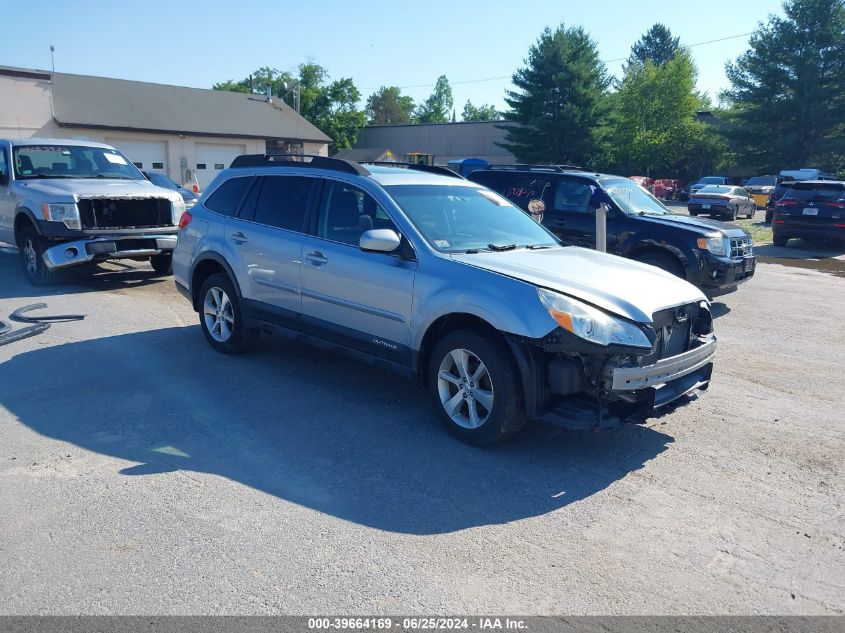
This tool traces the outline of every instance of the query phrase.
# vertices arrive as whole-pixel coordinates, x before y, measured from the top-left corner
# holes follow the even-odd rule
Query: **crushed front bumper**
[[[639,367],[616,367],[611,370],[611,390],[616,391],[633,391],[648,387],[668,383],[700,369],[706,365],[711,364],[716,350],[716,340],[714,337],[699,346],[677,355],[662,359],[650,365]]]
[[[43,257],[46,267],[50,270],[66,268],[86,263],[96,259],[138,258],[156,255],[175,249],[177,241],[177,234],[117,235],[100,236],[59,243],[45,250]]]

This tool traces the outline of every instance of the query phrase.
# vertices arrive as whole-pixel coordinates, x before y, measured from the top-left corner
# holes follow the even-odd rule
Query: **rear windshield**
[[[710,185],[704,187],[698,191],[696,195],[713,194],[726,194],[734,192],[734,188],[729,186],[721,185]]]
[[[839,183],[824,184],[812,183],[799,183],[792,186],[792,188],[785,194],[784,199],[805,200],[816,200],[821,201],[830,200],[839,201],[845,199],[845,184]]]
[[[725,178],[721,177],[704,177],[699,180],[697,184],[722,184],[725,182]]]
[[[762,176],[758,177],[752,177],[747,181],[746,186],[773,186],[777,184],[777,178],[773,176]]]

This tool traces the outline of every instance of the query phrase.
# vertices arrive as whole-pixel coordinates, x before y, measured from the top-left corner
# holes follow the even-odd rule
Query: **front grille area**
[[[659,311],[653,314],[653,325],[657,337],[653,351],[648,355],[640,358],[640,366],[646,366],[664,358],[672,357],[687,351],[690,347],[691,337],[691,326],[698,319],[701,308],[698,304],[693,303]]]
[[[156,198],[128,199],[114,199],[96,198],[79,200],[78,205],[83,228],[90,229],[133,228],[146,228],[166,226],[172,226],[171,204],[168,199]]]
[[[731,246],[731,258],[737,258],[749,256],[753,254],[753,248],[752,239],[749,237],[745,237],[741,238],[731,238],[730,242]]]

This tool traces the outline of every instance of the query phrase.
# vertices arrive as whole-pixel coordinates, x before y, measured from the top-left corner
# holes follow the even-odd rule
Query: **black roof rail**
[[[516,170],[531,171],[551,171],[555,172],[574,171],[590,171],[580,166],[564,164],[553,165],[549,164],[498,164],[489,166],[482,168],[486,170],[518,171]]]
[[[362,165],[372,165],[404,168],[414,170],[436,174],[462,179],[466,179],[463,176],[446,167],[405,162],[377,161],[362,161]]]
[[[315,168],[339,171],[364,176],[369,176],[370,172],[356,162],[316,155],[298,154],[249,154],[236,157],[231,163],[230,168],[262,167],[271,166],[279,166]],[[306,162],[304,158],[311,158]]]

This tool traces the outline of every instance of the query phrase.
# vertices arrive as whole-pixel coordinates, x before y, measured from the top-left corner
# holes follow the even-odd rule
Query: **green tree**
[[[600,60],[595,43],[581,27],[566,28],[562,25],[553,31],[547,27],[534,45],[530,47],[525,67],[518,69],[512,77],[517,90],[507,92],[506,101],[511,109],[504,117],[517,125],[506,127],[506,142],[500,145],[514,153],[520,162],[554,163],[587,163],[598,151],[598,130],[605,113],[606,92],[609,81],[604,65]]]
[[[628,65],[643,65],[649,59],[655,66],[660,66],[673,59],[679,50],[679,37],[672,37],[670,29],[660,23],[655,23],[632,47],[632,52],[628,59]]]
[[[294,108],[294,85],[299,93],[301,115],[332,138],[335,150],[349,148],[357,139],[358,130],[366,124],[366,114],[356,107],[361,97],[351,78],[344,78],[329,83],[329,74],[325,68],[313,62],[307,62],[299,65],[296,76],[267,66],[257,69],[249,77],[239,81],[228,80],[214,85],[213,89],[263,94],[269,85],[272,95]]]
[[[401,89],[395,86],[389,87],[382,86],[367,99],[366,108],[366,114],[369,125],[409,124],[412,120],[415,105],[412,97],[401,94]]]
[[[463,109],[462,116],[462,121],[489,121],[501,119],[501,115],[492,105],[484,104],[478,107],[474,106],[468,99]]]
[[[770,16],[766,24],[761,24],[750,38],[750,48],[733,63],[727,63],[726,72],[732,87],[721,94],[729,105],[727,133],[737,152],[748,165],[768,172],[789,167],[816,166],[834,168],[845,165],[845,32],[845,3],[841,0],[789,0],[783,4],[785,18]]]
[[[609,136],[612,140],[611,161],[616,169],[628,174],[686,178],[697,176],[702,169],[712,168],[719,155],[718,139],[708,126],[697,121],[695,115],[705,102],[695,91],[696,69],[688,52],[681,49],[673,58],[657,66],[648,58],[641,64],[628,64],[617,91],[610,99],[612,113],[609,119]]]
[[[416,112],[416,123],[444,123],[449,122],[450,114],[454,104],[452,90],[447,77],[444,75],[438,78],[433,92],[418,108]]]

